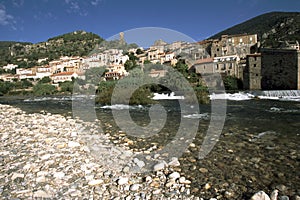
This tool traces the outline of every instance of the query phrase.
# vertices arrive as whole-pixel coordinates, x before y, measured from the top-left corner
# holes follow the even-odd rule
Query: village
[[[0,67],[5,71],[15,70],[15,74],[5,73],[0,75],[0,79],[11,82],[25,79],[35,81],[48,76],[51,80],[51,84],[58,87],[59,83],[76,79],[85,79],[85,72],[92,68],[101,67],[105,66],[106,69],[103,81],[116,80],[120,79],[130,74],[125,68],[125,63],[130,60],[128,53],[134,55],[137,59],[137,64],[142,66],[147,63],[175,66],[179,58],[184,59],[188,67],[189,71],[194,72],[200,75],[218,73],[224,76],[232,76],[242,81],[244,90],[300,89],[300,54],[298,41],[286,42],[279,48],[261,48],[257,34],[241,34],[239,35],[223,35],[218,39],[211,39],[193,43],[182,41],[178,41],[168,44],[162,40],[158,40],[146,50],[141,47],[129,49],[126,53],[123,49],[112,48],[110,49],[104,49],[85,57],[75,56],[63,56],[58,59],[47,62],[47,64],[42,64],[49,59],[47,57],[37,60],[38,66],[30,68],[20,68],[18,65],[10,64]],[[164,70],[153,70],[148,74],[152,77],[163,77],[167,72]],[[125,43],[124,34],[120,33],[119,43]]]

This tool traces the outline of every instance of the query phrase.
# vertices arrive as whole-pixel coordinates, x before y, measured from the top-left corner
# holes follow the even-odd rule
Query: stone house
[[[210,74],[215,72],[214,59],[212,58],[207,58],[205,59],[201,59],[197,60],[194,64],[190,69],[191,71],[192,69],[195,73],[200,74]]]
[[[262,77],[261,82],[261,88],[264,90],[300,90],[300,51],[295,49],[277,49],[261,48],[261,73]]]
[[[246,60],[246,65],[243,71],[243,85],[244,89],[253,90],[260,90],[261,88],[261,54],[259,53],[257,54],[248,54]]]

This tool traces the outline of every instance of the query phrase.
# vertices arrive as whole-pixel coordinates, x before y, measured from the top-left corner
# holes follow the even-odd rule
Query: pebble
[[[153,167],[154,171],[159,171],[164,169],[165,167],[165,163],[163,162],[161,162],[159,163],[153,166],[155,167],[154,168]]]
[[[167,177],[171,179],[176,179],[180,178],[180,174],[178,172],[174,172],[172,173]]]
[[[256,193],[251,197],[251,200],[270,200],[270,198],[264,191],[260,191]]]
[[[13,180],[14,180],[18,178],[24,178],[25,175],[23,174],[17,173],[13,173],[12,177],[10,178]]]
[[[128,183],[128,178],[124,177],[120,177],[117,182],[119,186],[120,185],[123,185]]]
[[[202,173],[207,173],[209,171],[205,168],[201,168],[198,170]]]
[[[132,191],[136,191],[139,190],[140,185],[136,184],[134,184],[130,186],[130,190]]]
[[[100,179],[96,179],[89,181],[88,185],[90,186],[94,186],[102,184],[104,181]]]
[[[71,148],[75,148],[80,146],[81,145],[77,142],[71,141],[68,142],[68,147]]]
[[[52,198],[52,195],[50,195],[46,192],[42,190],[39,190],[33,193],[33,195],[34,198]]]

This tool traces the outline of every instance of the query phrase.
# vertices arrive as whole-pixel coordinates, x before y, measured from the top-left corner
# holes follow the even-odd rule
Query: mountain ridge
[[[233,26],[213,35],[208,39],[216,39],[221,37],[221,35],[225,35],[250,34],[258,34],[258,39],[260,40],[262,47],[271,47],[275,48],[279,47],[284,43],[290,41],[300,41],[300,12],[283,12],[275,11],[273,12],[265,13],[252,18],[241,23]]]

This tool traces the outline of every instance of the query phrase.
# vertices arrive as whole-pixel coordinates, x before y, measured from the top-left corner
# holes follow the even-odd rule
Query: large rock
[[[260,191],[258,192],[251,197],[251,200],[271,200],[269,196],[263,191]]]

